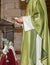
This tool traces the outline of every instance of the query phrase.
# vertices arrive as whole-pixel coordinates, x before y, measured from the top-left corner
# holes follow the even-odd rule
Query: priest
[[[22,0],[20,1],[25,1],[27,5],[26,10],[26,16],[23,16],[19,18],[13,18],[15,19],[17,23],[22,24],[23,22],[23,38],[21,48],[21,65],[50,65],[50,49],[49,45],[50,47],[49,41],[49,37],[48,22],[47,12],[45,0]]]

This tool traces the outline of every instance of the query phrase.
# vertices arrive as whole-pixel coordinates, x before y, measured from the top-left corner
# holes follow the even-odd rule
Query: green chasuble
[[[50,48],[49,37],[48,24],[47,11],[46,7],[45,0],[26,0],[27,5],[26,16],[29,16],[30,14],[31,18],[32,22],[31,20],[33,27],[34,25],[35,29],[28,31],[24,31],[23,29],[23,38],[21,48],[21,60],[20,64],[23,65],[36,65],[36,41],[37,33],[42,39],[42,43],[41,54],[41,58],[40,59],[42,64],[46,65],[50,65]],[[38,48],[38,47],[37,46],[37,48]]]

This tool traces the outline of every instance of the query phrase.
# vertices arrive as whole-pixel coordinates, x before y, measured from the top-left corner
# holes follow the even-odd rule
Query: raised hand
[[[20,24],[24,23],[23,22],[23,17],[18,17],[20,18],[15,17],[17,18],[12,18],[13,20]]]

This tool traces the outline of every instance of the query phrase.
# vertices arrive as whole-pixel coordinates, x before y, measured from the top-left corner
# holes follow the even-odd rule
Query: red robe
[[[9,51],[6,56],[4,53],[1,58],[1,63],[0,61],[1,65],[18,65],[17,59],[16,61],[13,53],[11,49],[9,49]],[[7,55],[7,59],[6,57]]]
[[[1,61],[0,60],[0,65],[1,65]]]

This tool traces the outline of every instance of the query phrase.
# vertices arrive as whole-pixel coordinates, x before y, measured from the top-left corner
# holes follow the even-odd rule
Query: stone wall
[[[24,15],[25,11],[25,10],[20,8],[20,1],[18,0],[1,0],[1,18],[5,18],[12,17],[16,17],[17,16],[18,17],[22,15]]]
[[[12,17],[19,17],[23,15],[25,15],[25,8],[22,8],[21,3],[19,0],[1,0],[1,17],[2,19],[6,19]],[[20,50],[21,43],[22,37],[22,32],[17,33],[19,32],[14,32],[14,46],[16,50]],[[19,29],[19,31],[20,31],[20,30]]]

